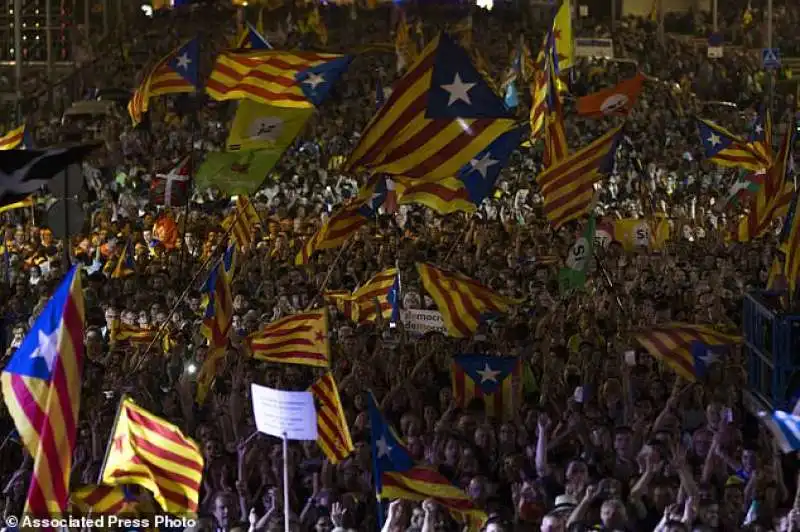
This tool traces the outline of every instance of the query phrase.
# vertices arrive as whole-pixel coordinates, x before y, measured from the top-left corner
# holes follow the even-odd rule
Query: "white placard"
[[[427,310],[401,310],[400,315],[401,320],[407,332],[412,335],[417,336],[421,336],[430,331],[436,331],[441,333],[447,335],[447,330],[444,324],[441,313],[437,311]]]
[[[612,59],[614,55],[612,39],[604,38],[576,38],[574,41],[574,54],[578,57],[601,58]]]
[[[252,383],[251,392],[255,422],[258,431],[270,435],[291,440],[317,440],[317,419],[312,392],[305,391],[289,391],[273,389]]]
[[[723,58],[723,46],[708,46],[707,51],[707,58]]]

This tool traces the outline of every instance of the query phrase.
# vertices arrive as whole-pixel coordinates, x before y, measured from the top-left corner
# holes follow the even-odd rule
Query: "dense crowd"
[[[570,93],[577,97],[614,83],[639,69],[649,76],[639,103],[629,117],[615,172],[601,190],[598,213],[610,219],[662,214],[670,219],[672,237],[661,252],[627,252],[615,244],[599,252],[585,289],[566,298],[559,295],[558,269],[580,228],[550,231],[533,177],[541,170],[541,147],[520,148],[503,172],[496,193],[473,214],[438,215],[420,206],[406,206],[365,226],[344,248],[320,252],[307,267],[295,267],[293,257],[327,212],[355,193],[365,176],[345,175],[337,170],[374,111],[376,80],[388,88],[396,77],[394,53],[361,53],[252,200],[263,222],[255,245],[240,259],[233,285],[233,325],[229,347],[205,402],[195,401],[196,372],[207,353],[199,332],[202,316],[200,265],[221,246],[222,220],[233,204],[212,190],[195,190],[189,209],[162,209],[149,203],[148,184],[154,173],[190,153],[200,162],[204,152],[223,149],[232,108],[196,95],[154,100],[146,126],[133,129],[124,111],[92,131],[77,123],[68,132],[58,119],[59,103],[36,106],[27,122],[38,147],[59,143],[75,132],[103,141],[103,148],[83,165],[87,188],[84,230],[67,244],[71,260],[85,265],[86,347],[80,427],[72,474],[73,487],[96,482],[117,404],[122,394],[183,428],[200,443],[205,458],[199,528],[206,530],[280,530],[283,526],[281,441],[254,433],[249,384],[304,391],[320,373],[307,367],[259,362],[245,356],[241,338],[273,320],[323,303],[321,290],[352,290],[379,271],[397,265],[401,272],[403,309],[436,309],[419,280],[413,263],[429,261],[453,268],[521,301],[508,315],[481,325],[475,337],[457,340],[432,331],[419,337],[383,321],[355,326],[330,305],[332,365],[356,449],[347,460],[332,466],[313,441],[289,446],[291,520],[296,530],[373,530],[378,529],[365,392],[373,390],[388,421],[399,431],[414,459],[435,466],[490,516],[485,531],[569,530],[666,531],[800,530],[796,454],[782,455],[765,430],[741,407],[746,365],[738,349],[713,364],[702,381],[687,383],[633,342],[631,331],[671,320],[739,328],[743,294],[764,287],[776,248],[777,233],[747,244],[727,243],[724,234],[739,214],[736,205],[721,209],[736,174],[704,162],[693,119],[697,113],[744,135],[765,100],[766,79],[756,56],[741,49],[711,61],[689,41],[671,35],[660,45],[653,21],[626,17],[612,28],[602,20],[577,18],[576,35],[613,37],[616,60],[581,59],[570,74]],[[191,36],[201,35],[203,76],[235,32],[235,16],[220,6],[134,18],[107,54],[98,49],[81,89],[136,87],[143,67]],[[64,272],[64,243],[44,227],[44,206],[2,214],[7,261],[0,266],[4,361],[9,359]],[[456,408],[450,384],[449,358],[462,352],[520,356],[530,374],[516,418],[502,423],[486,416],[482,408]],[[535,52],[547,27],[546,17],[498,10],[473,13],[474,40],[494,79],[501,79],[520,31]],[[341,52],[388,39],[389,10],[327,9],[329,49]],[[392,501],[386,505],[384,530],[458,530],[449,513],[433,502]],[[9,439],[0,449],[4,515],[21,514],[32,464],[19,443]],[[146,329],[168,325],[169,348],[111,342],[117,321]],[[609,122],[576,117],[570,96],[566,109],[568,143],[575,150],[604,132]],[[313,46],[281,12],[265,24],[277,47]],[[415,8],[428,38],[464,15],[448,8]],[[123,279],[108,279],[126,241],[135,244],[136,273]],[[791,29],[799,9],[776,1],[782,17],[775,37],[796,45]],[[778,98],[774,122],[794,127],[790,99]],[[165,225],[179,237],[176,246],[150,245]],[[736,24],[745,6],[721,6],[725,25]],[[12,432],[13,422],[0,415],[0,436]]]

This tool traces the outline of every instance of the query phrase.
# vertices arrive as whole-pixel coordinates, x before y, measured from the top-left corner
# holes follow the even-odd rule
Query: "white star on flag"
[[[441,85],[442,88],[449,93],[448,107],[459,101],[463,101],[471,106],[471,101],[468,93],[477,83],[466,83],[461,80],[459,73],[456,73],[453,83]]]
[[[497,376],[502,372],[497,370],[492,370],[487,362],[482,370],[477,370],[476,372],[481,378],[481,384],[488,381],[496,383],[498,382]]]
[[[55,361],[58,355],[58,329],[56,329],[48,336],[41,328],[38,332],[38,346],[31,354],[30,359],[43,358],[49,372],[52,372]]]
[[[178,69],[187,70],[192,62],[188,55],[189,54],[185,52],[176,59],[177,67]]]
[[[326,81],[323,75],[312,72],[310,72],[307,77],[302,83],[310,86],[312,90],[316,89],[318,85],[325,83]]]
[[[471,159],[470,164],[474,170],[478,171],[484,179],[486,179],[489,167],[499,163],[499,161],[492,159],[490,153],[486,153],[484,156],[479,159]]]
[[[757,123],[755,127],[755,133],[760,135],[764,130],[760,123]]]
[[[389,446],[385,436],[381,436],[381,438],[376,441],[376,445],[378,453],[378,458],[381,458],[385,456],[389,456],[392,448],[393,447]]]
[[[710,351],[706,350],[704,355],[701,355],[697,357],[702,363],[706,368],[712,363],[718,360],[718,356]]]
[[[712,147],[717,146],[715,145],[721,144],[721,140],[719,136],[714,133],[711,133],[711,134],[707,140],[708,143],[710,143]]]

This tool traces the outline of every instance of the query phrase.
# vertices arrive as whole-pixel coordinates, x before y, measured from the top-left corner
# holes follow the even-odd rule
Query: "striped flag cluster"
[[[319,104],[327,95],[332,84],[349,65],[350,57],[338,54],[310,52],[298,52],[263,50],[231,50],[220,53],[206,86],[207,94],[217,101],[247,99],[260,103],[281,107],[310,108]]]
[[[754,171],[770,166],[769,160],[765,159],[760,150],[755,150],[751,144],[722,127],[710,121],[698,118],[697,123],[700,139],[705,151],[706,158],[720,166],[745,168]]]
[[[18,148],[23,142],[26,128],[24,124],[13,129],[0,137],[0,150],[9,150]]]
[[[24,514],[42,518],[61,516],[67,510],[69,499],[69,482],[76,439],[81,392],[81,379],[83,358],[84,304],[79,267],[73,267],[67,274],[0,375],[3,399],[25,448],[33,458],[33,468],[24,509]]]
[[[426,291],[434,301],[442,316],[449,335],[453,337],[472,337],[484,317],[490,315],[507,313],[516,301],[500,295],[476,281],[460,273],[444,270],[425,263],[417,263],[417,269]]]
[[[137,501],[135,497],[131,494],[126,486],[90,485],[86,485],[73,490],[70,496],[73,507],[85,513],[102,514],[111,514],[116,515],[134,510]]]
[[[367,281],[362,287],[350,294],[346,292],[334,292],[325,294],[325,300],[334,305],[351,321],[362,324],[375,321],[377,317],[375,300],[377,299],[380,306],[382,316],[386,319],[391,318],[394,307],[389,296],[393,289],[397,290],[398,278],[398,268],[390,268],[380,272]]]
[[[198,85],[198,74],[199,48],[197,39],[193,39],[161,59],[148,71],[135,91],[128,105],[128,111],[134,124],[137,125],[142,122],[144,114],[148,111],[150,98],[163,95],[194,92]]]
[[[249,248],[255,239],[256,228],[260,223],[260,218],[255,208],[246,196],[238,196],[234,210],[222,223],[223,227],[226,231],[230,229],[231,238],[238,246],[243,251]]]
[[[183,434],[179,428],[135,404],[131,398],[124,397],[120,404],[119,413],[112,434],[104,466],[101,473],[101,483],[111,486],[137,485],[151,492],[155,500],[164,511],[176,515],[193,515],[197,513],[204,461],[200,448],[195,442]]]
[[[493,92],[471,61],[467,53],[446,34],[442,34],[427,45],[403,77],[394,84],[391,95],[362,133],[360,140],[347,161],[345,171],[351,172],[363,170],[432,181],[454,176],[482,150],[500,135],[514,127],[515,121],[499,96]]]
[[[227,346],[233,315],[231,280],[226,271],[224,260],[219,262],[210,273],[203,290],[205,302],[205,309],[200,330],[202,335],[206,338],[212,348],[223,348]]]
[[[271,362],[297,364],[318,367],[329,367],[329,352],[328,321],[326,308],[308,312],[291,315],[269,324],[247,337],[246,344],[254,358]]]
[[[611,130],[587,146],[551,166],[536,177],[544,198],[544,213],[555,229],[586,214],[591,204],[594,193],[594,185],[604,176],[610,174],[613,170],[616,152],[621,135],[622,128],[619,126]]]
[[[787,216],[786,223],[789,228],[784,231],[789,235],[783,246],[786,255],[784,267],[784,275],[788,284],[790,300],[797,296],[797,286],[800,279],[800,213],[796,212],[800,201],[800,192],[796,192],[792,208]]]
[[[146,345],[150,343],[155,338],[157,331],[153,329],[143,328],[118,321],[114,323],[110,332],[110,343],[115,344]]]
[[[451,360],[451,375],[453,395],[458,407],[467,408],[470,402],[475,399],[482,399],[487,416],[507,420],[513,419],[520,403],[522,389],[521,384],[522,366],[520,357],[501,357],[481,355],[458,355]]]
[[[800,451],[800,416],[778,410],[771,413],[763,412],[760,415],[761,420],[773,436],[778,444],[779,448],[785,453],[789,453],[795,451]]]
[[[317,441],[320,448],[332,464],[337,464],[349,456],[355,450],[342,406],[337,385],[331,372],[327,372],[309,388],[316,400],[317,421],[318,431]]]
[[[653,328],[636,334],[635,338],[638,343],[647,350],[650,355],[664,362],[674,369],[679,376],[689,381],[695,382],[699,376],[698,368],[706,368],[716,356],[710,349],[737,344],[743,341],[741,337],[721,333],[707,326],[675,322]]]

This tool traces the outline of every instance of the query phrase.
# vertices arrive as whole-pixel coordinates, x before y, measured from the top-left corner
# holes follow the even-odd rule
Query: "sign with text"
[[[251,392],[255,422],[258,431],[273,436],[290,440],[317,440],[317,419],[312,392],[306,391],[289,391],[273,389],[252,383]]]
[[[576,38],[574,41],[574,53],[576,57],[602,58],[611,59],[614,57],[613,44],[613,40],[606,38]]]
[[[437,311],[427,310],[401,310],[400,314],[401,320],[407,332],[412,335],[417,336],[421,336],[428,332],[433,331],[440,332],[447,336],[447,330],[444,324],[441,313]]]

